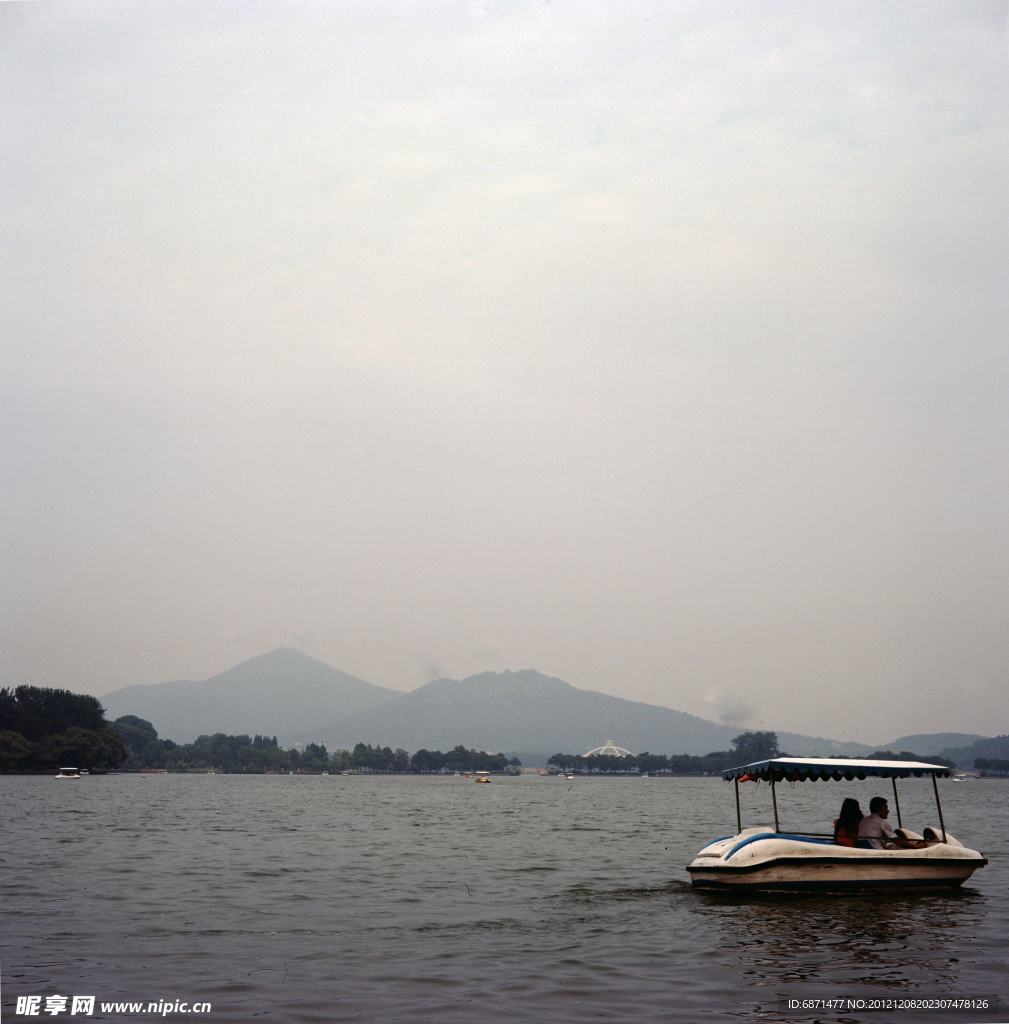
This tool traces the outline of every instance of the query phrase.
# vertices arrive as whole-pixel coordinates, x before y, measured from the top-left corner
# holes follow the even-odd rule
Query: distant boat
[[[330,773],[327,771],[323,771],[320,773],[324,776],[328,776]]]
[[[477,771],[475,774],[475,782],[480,783],[490,783],[491,781],[488,771]]]
[[[567,779],[572,779],[572,781],[575,777],[574,773],[565,775],[566,780]]]
[[[59,779],[78,779],[81,777],[77,769],[72,767],[60,768],[56,778]]]

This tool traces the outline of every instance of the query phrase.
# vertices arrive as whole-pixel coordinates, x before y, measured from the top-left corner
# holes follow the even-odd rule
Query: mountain
[[[182,743],[194,741],[198,735],[216,733],[277,735],[281,743],[320,738],[316,725],[365,711],[395,698],[397,692],[372,684],[339,671],[293,648],[279,648],[203,681],[179,681],[150,685],[133,685],[104,695],[101,699],[110,720],[130,714],[152,722],[160,737]]]
[[[641,752],[698,754],[731,748],[731,739],[744,730],[711,722],[679,711],[579,689],[559,679],[528,670],[483,673],[463,680],[439,679],[408,693],[401,693],[382,704],[334,721],[317,732],[331,748],[350,747],[360,741],[414,750],[422,748],[447,750],[459,744],[491,751],[537,751],[583,753],[610,740],[636,754]],[[782,745],[800,755],[816,749],[822,754],[864,752],[865,746],[782,733]]]
[[[863,756],[878,748],[856,742],[832,740],[834,739],[777,731],[779,748],[792,756],[821,757],[829,757],[835,754],[854,757]],[[735,729],[734,735],[743,730]]]
[[[874,749],[888,750],[898,753],[902,751],[908,751],[918,753],[922,755],[935,754],[941,754],[949,748],[963,748],[986,738],[978,734],[948,733],[937,733],[933,734],[915,734],[900,737],[889,743]]]
[[[1009,735],[1002,735],[994,737],[980,737],[972,743],[961,746],[953,746],[943,749],[941,753],[955,762],[958,768],[969,770],[975,767],[975,758],[995,758],[1004,760],[1009,759]]]

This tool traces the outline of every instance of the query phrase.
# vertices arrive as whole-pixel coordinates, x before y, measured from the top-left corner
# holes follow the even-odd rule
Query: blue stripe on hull
[[[727,861],[740,850],[752,843],[767,839],[785,840],[813,845],[824,845],[833,847],[837,845],[833,840],[783,833],[765,832],[750,836],[740,842],[725,856],[724,860]]]

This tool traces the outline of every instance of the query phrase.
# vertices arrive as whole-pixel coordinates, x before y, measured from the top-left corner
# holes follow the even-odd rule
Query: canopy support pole
[[[735,785],[735,796],[737,816],[737,835],[742,832],[741,821],[740,799],[739,792],[739,782],[737,777],[734,781]]]
[[[774,810],[775,832],[776,833],[780,832],[775,788],[773,771],[769,771],[770,781],[770,785]]]
[[[932,778],[934,791],[937,804],[937,808],[939,816],[941,831],[942,829],[943,842],[946,843],[947,839],[942,812],[935,772],[932,772]]]
[[[898,827],[902,827],[901,815],[896,784],[896,775],[891,778],[893,788],[893,792],[895,803],[895,808],[897,813]]]

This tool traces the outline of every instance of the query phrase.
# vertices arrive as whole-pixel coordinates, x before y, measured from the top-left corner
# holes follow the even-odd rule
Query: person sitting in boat
[[[857,800],[853,798],[845,798],[842,803],[840,814],[834,823],[834,842],[839,845],[854,848],[857,842],[859,831],[859,825],[864,817]]]
[[[888,803],[884,797],[876,796],[871,799],[869,804],[870,814],[861,820],[858,827],[858,847],[868,849],[909,849],[920,848],[926,844],[899,838],[894,830],[886,820],[889,814]]]

